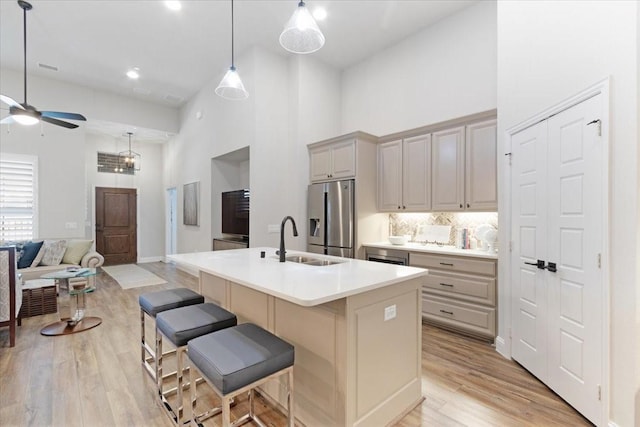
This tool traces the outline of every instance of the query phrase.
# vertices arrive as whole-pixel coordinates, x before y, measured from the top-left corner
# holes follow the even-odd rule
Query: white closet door
[[[599,265],[599,258],[602,248],[602,161],[603,152],[597,124],[588,125],[592,120],[601,118],[601,94],[550,118],[548,127],[549,135],[548,180],[549,208],[547,261],[557,264],[557,273],[547,271],[549,291],[548,301],[549,337],[548,385],[589,419],[595,422],[600,419],[601,406],[598,388],[601,382],[602,366],[602,271]]]
[[[537,260],[546,260],[547,206],[547,122],[543,121],[512,136],[512,246],[512,280],[513,300],[512,353],[514,358],[542,381],[546,381],[547,375],[547,288],[545,272],[536,267]]]
[[[602,403],[600,399],[600,386],[602,381],[603,335],[602,271],[600,265],[600,255],[603,249],[603,155],[599,129],[602,101],[600,94],[512,136],[512,285],[513,295],[512,354],[514,358],[591,421],[598,424],[602,418]],[[539,260],[543,262],[542,269],[535,265]]]

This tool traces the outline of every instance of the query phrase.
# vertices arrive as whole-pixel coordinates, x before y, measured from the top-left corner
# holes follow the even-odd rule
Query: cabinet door
[[[435,211],[459,211],[464,209],[464,126],[432,133],[432,209]]]
[[[332,165],[329,178],[335,179],[342,178],[355,177],[356,171],[355,148],[356,144],[354,140],[334,144],[331,148],[331,159]]]
[[[411,211],[428,211],[431,207],[431,134],[406,139],[403,143],[403,159],[402,166],[403,170],[402,201],[402,208]]]
[[[331,147],[325,146],[327,147],[316,148],[310,151],[310,178],[312,182],[325,180],[329,179],[331,172]]]
[[[465,206],[467,210],[497,210],[497,171],[496,148],[496,121],[492,120],[467,126],[466,131],[466,138],[465,157],[466,161],[465,180]]]
[[[378,147],[378,207],[380,211],[391,211],[396,212],[400,210],[402,201],[402,141],[398,140],[381,144]]]

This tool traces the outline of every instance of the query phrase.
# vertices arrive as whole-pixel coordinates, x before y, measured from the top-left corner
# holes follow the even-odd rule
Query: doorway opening
[[[177,189],[174,187],[167,189],[167,205],[166,240],[165,255],[175,254],[177,251],[177,244],[176,240],[177,234]]]

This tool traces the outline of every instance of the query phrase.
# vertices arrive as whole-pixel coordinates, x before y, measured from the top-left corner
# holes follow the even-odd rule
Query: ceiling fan
[[[39,111],[34,106],[27,104],[27,71],[26,52],[27,48],[26,27],[26,15],[27,11],[32,9],[32,5],[26,1],[22,0],[18,0],[17,3],[23,10],[24,30],[23,28],[24,44],[24,103],[19,103],[8,96],[0,94],[0,100],[9,106],[9,116],[0,121],[3,124],[16,122],[25,125],[30,125],[38,123],[41,120],[45,122],[71,129],[77,128],[79,126],[59,119],[77,120],[86,121],[86,118],[82,114],[64,112],[50,111]]]

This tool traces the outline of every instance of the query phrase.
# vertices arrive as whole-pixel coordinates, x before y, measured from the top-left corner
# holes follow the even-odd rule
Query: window
[[[4,153],[0,153],[0,242],[5,241],[29,240],[37,236],[37,157],[33,156]]]

